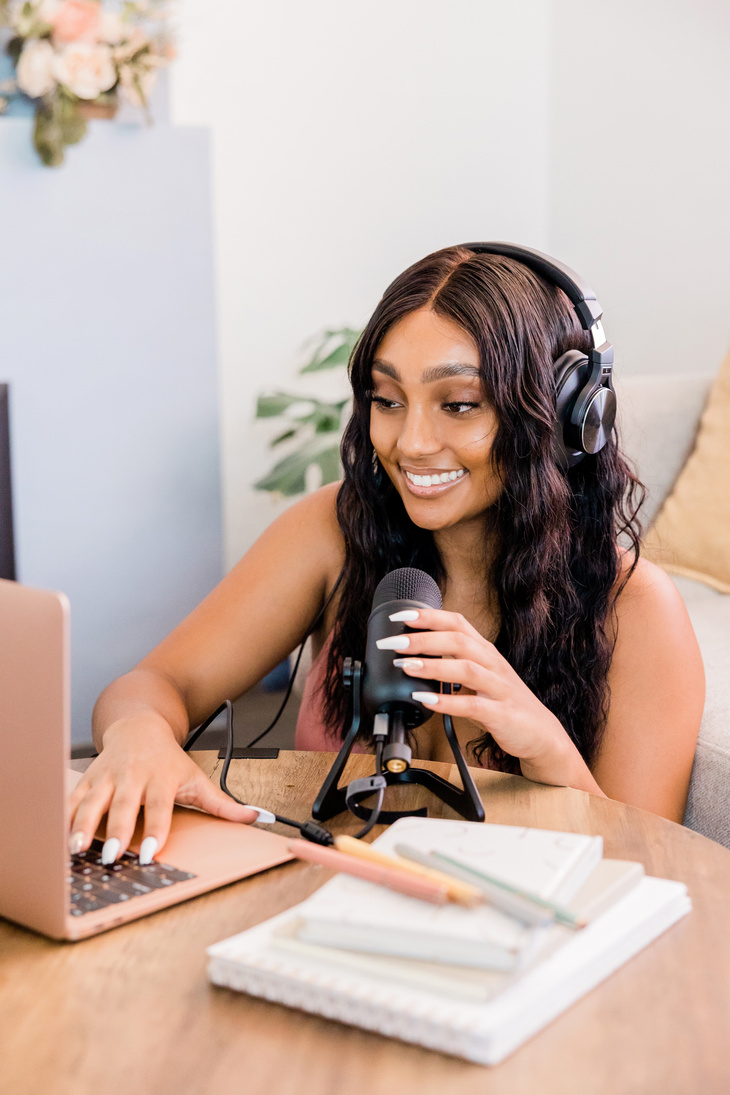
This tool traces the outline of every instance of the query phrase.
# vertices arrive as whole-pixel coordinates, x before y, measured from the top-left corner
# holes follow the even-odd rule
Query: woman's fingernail
[[[141,843],[138,859],[140,865],[146,865],[150,864],[159,846],[157,839],[153,837],[146,837]]]
[[[411,622],[416,621],[419,617],[419,612],[416,610],[404,610],[394,613],[389,616],[389,620],[395,622]]]
[[[390,636],[376,641],[377,648],[381,650],[404,650],[408,648],[410,644],[409,636],[401,635],[399,636]]]
[[[77,855],[82,851],[85,835],[82,831],[76,831],[71,836],[69,840],[69,853],[72,855]]]
[[[108,838],[102,847],[101,860],[102,864],[106,866],[114,863],[121,847],[119,839],[115,838]]]
[[[439,695],[431,692],[423,692],[415,691],[411,693],[412,698],[418,702],[428,705],[434,705],[438,704],[440,697]]]
[[[393,660],[393,665],[400,668],[409,669],[423,669],[424,663],[421,659],[413,658],[397,658]]]
[[[269,824],[274,824],[276,820],[275,814],[268,810],[255,806],[247,804],[247,808],[257,811],[258,816],[256,820],[258,823]]]

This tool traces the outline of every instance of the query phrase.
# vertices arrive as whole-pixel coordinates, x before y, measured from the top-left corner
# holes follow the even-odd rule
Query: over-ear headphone
[[[594,345],[587,355],[577,350],[570,350],[560,356],[554,363],[557,417],[555,427],[556,453],[563,468],[574,467],[584,456],[598,453],[607,442],[616,417],[616,398],[612,383],[613,347],[606,339],[601,320],[602,310],[593,290],[569,267],[537,250],[501,242],[464,243],[463,247],[473,252],[507,256],[527,266],[563,291],[572,303],[583,328],[591,333]]]

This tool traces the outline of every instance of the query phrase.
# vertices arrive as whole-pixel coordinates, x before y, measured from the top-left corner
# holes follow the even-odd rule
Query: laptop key
[[[117,876],[105,885],[110,891],[118,893],[126,893],[129,897],[140,896],[152,892],[152,888],[144,885],[138,882],[128,881],[123,878]]]
[[[168,865],[154,862],[144,869],[147,871],[154,869],[156,873],[158,871],[163,873],[165,877],[175,882],[187,880],[196,877],[194,873],[186,872]]]
[[[73,902],[73,907],[80,909],[84,912],[91,912],[105,907],[110,903],[106,900],[100,899],[98,895],[88,895],[84,894],[77,897]]]
[[[125,881],[128,880],[140,883],[152,889],[162,888],[173,884],[173,880],[166,878],[163,874],[138,867],[130,867],[124,873]]]
[[[108,904],[120,903],[130,900],[131,896],[127,893],[123,893],[113,889],[109,886],[104,886],[102,889],[105,899]]]

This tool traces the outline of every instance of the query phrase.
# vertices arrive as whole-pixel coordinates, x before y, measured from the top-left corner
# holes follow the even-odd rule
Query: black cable
[[[377,823],[382,809],[384,798],[384,787],[378,790],[375,804],[365,825],[359,832],[355,834],[355,839],[361,839],[367,835]],[[383,777],[382,764],[382,756],[384,744],[384,740],[382,736],[378,736],[376,743],[376,752],[375,756],[376,766],[376,777]]]
[[[220,776],[220,786],[224,793],[243,806],[249,805],[241,800],[228,788],[227,781],[228,772],[233,753],[233,708],[230,700],[226,700],[206,722],[210,723],[225,710],[227,723],[227,740],[225,756]],[[330,832],[313,822],[302,823],[279,814],[273,813],[276,821],[284,825],[297,829],[304,839],[326,846],[331,846],[334,842],[334,838]]]

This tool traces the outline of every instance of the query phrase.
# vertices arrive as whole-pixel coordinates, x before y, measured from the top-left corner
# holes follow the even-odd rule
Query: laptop
[[[142,836],[141,817],[129,852],[112,868],[104,868],[100,860],[101,840],[82,856],[68,857],[69,816],[68,793],[80,775],[70,769],[70,618],[68,601],[64,594],[37,589],[0,579],[0,916],[55,939],[80,940],[291,860],[284,837],[250,826],[226,821],[189,808],[175,807],[169,839],[151,866],[141,867],[136,856]]]

